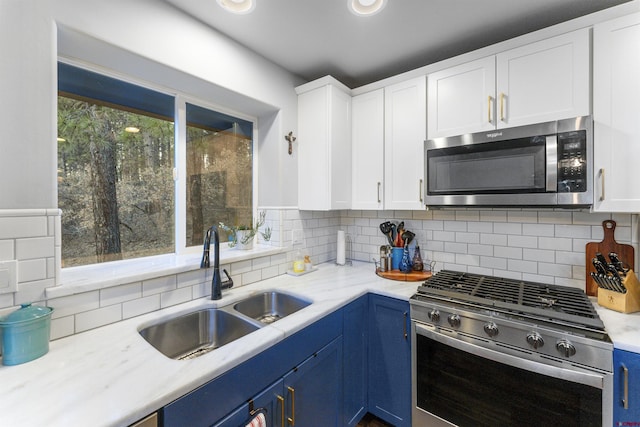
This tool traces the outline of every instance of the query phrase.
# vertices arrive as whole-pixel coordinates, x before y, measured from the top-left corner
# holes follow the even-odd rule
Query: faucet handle
[[[233,281],[226,269],[223,269],[223,271],[227,278],[228,279],[222,282],[222,287],[223,289],[227,289],[233,287]]]

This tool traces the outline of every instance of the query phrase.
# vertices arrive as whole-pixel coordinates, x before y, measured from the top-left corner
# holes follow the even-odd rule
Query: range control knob
[[[436,323],[440,321],[440,314],[438,310],[434,309],[428,313],[428,316],[429,318],[432,322]]]
[[[544,346],[544,340],[541,335],[537,332],[531,332],[526,335],[526,340],[529,345],[535,349],[537,349]]]
[[[556,343],[556,347],[557,351],[567,358],[575,355],[576,353],[576,349],[574,345],[569,341],[565,339],[561,339]]]
[[[449,315],[447,320],[451,327],[452,327],[456,328],[460,326],[461,320],[459,315],[457,314],[453,314]]]
[[[489,322],[484,325],[484,330],[486,334],[490,337],[492,337],[497,336],[499,332],[498,327],[494,322]]]

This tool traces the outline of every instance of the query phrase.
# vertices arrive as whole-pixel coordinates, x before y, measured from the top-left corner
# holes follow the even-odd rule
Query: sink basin
[[[265,292],[248,298],[235,304],[233,308],[244,315],[265,324],[272,323],[305,307],[311,304],[311,302],[298,297],[283,293],[273,291],[271,292]]]
[[[191,359],[200,356],[257,330],[259,326],[223,310],[210,308],[200,310],[169,319],[160,323],[146,327],[138,332],[150,344],[167,357],[179,360]]]

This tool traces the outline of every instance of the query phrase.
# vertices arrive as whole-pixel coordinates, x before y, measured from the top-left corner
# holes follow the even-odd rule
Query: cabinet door
[[[458,135],[485,130],[491,130],[495,128],[495,116],[494,112],[495,100],[495,57],[491,56],[466,63],[430,74],[427,78],[428,82],[428,139],[432,138]]]
[[[369,380],[369,412],[398,427],[411,425],[411,360],[409,306],[408,302],[371,294],[370,299],[370,308]]]
[[[385,209],[424,209],[423,197],[424,183],[424,144],[426,137],[426,78],[422,76],[411,80],[386,87],[384,92],[385,102]]]
[[[640,354],[630,352],[622,350],[614,349],[614,378],[613,425],[636,425],[640,420]]]
[[[316,210],[349,209],[351,202],[351,97],[331,84],[320,87],[298,95],[298,137],[294,149],[298,148],[298,205],[301,210]]]
[[[383,209],[384,149],[384,90],[380,89],[375,91],[352,97],[352,209],[374,210]]]
[[[265,417],[268,426],[285,426],[284,413],[285,406],[283,388],[283,380],[280,380],[255,397],[219,422],[215,423],[213,427],[235,427],[247,425],[258,413],[262,413]]]
[[[344,409],[343,425],[351,427],[356,425],[367,412],[368,366],[368,357],[367,353],[368,345],[368,296],[364,295],[344,308],[343,345],[343,371]]]
[[[594,26],[594,210],[605,212],[640,212],[640,169],[638,165],[640,154],[640,86],[640,14],[633,14]]]
[[[336,426],[341,424],[342,400],[342,337],[338,337],[299,366],[295,368],[284,377],[284,391],[286,395],[286,409],[287,425],[306,426]]]
[[[497,70],[496,111],[498,128],[510,127],[543,122],[586,115],[590,115],[590,30],[586,28],[514,49],[498,54],[496,58]]]

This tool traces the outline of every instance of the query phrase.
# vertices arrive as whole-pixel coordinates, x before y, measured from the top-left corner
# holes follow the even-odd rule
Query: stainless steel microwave
[[[425,205],[430,206],[504,206],[587,207],[593,204],[593,125],[590,115],[575,118],[524,126],[429,140],[425,142]]]

